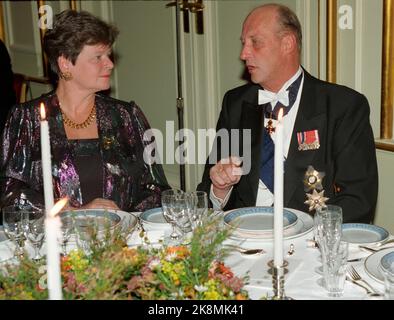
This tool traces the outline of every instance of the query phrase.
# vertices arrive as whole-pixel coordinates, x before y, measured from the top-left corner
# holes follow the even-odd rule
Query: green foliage
[[[94,228],[87,230],[88,237],[85,238],[84,251],[78,249],[61,258],[61,266],[64,299],[244,299],[248,298],[247,292],[243,290],[244,280],[235,276],[230,269],[221,262],[228,252],[221,245],[229,235],[229,230],[221,227],[221,219],[210,211],[200,226],[194,230],[189,245],[183,245],[175,247],[165,246],[155,248],[148,244],[142,246],[130,248],[126,246],[126,239],[131,230],[117,228],[113,229],[108,228],[105,233],[101,232]],[[0,276],[0,299],[47,299],[45,261],[38,264],[28,259],[21,259],[18,265],[5,265]]]

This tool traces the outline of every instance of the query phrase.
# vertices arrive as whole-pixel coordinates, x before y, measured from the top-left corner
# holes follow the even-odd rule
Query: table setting
[[[248,207],[225,211],[208,209],[208,195],[201,191],[185,192],[174,188],[161,193],[161,207],[139,212],[99,209],[81,210],[63,210],[67,202],[67,197],[54,202],[51,175],[51,157],[48,126],[42,104],[40,126],[45,208],[20,203],[2,209],[4,225],[0,229],[0,299],[48,299],[52,300],[73,299],[266,299],[284,300],[351,299],[394,299],[394,237],[382,227],[367,224],[343,223],[341,207],[327,203],[321,184],[324,174],[309,166],[305,174],[304,183],[309,213],[283,207],[283,148],[275,147],[274,192],[274,207]],[[281,112],[278,118],[276,146],[283,144]],[[25,281],[33,277],[37,282]]]
[[[342,295],[338,297],[330,297],[322,284],[322,257],[316,239],[315,220],[310,214],[289,208],[285,208],[283,218],[283,258],[287,265],[283,283],[286,296],[295,299],[317,300],[324,299],[346,299],[355,300],[384,299],[385,287],[385,274],[383,268],[389,273],[394,264],[394,237],[381,227],[361,224],[341,224],[342,240],[348,243],[347,267],[353,266],[360,278],[355,280],[347,271]],[[249,276],[245,287],[251,299],[268,299],[274,295],[272,269],[269,264],[274,255],[274,211],[272,207],[249,207],[226,211],[216,211],[215,215],[222,226],[233,230],[222,246],[229,249],[229,253],[223,262],[239,277]],[[116,210],[80,210],[73,213],[69,212],[61,216],[64,221],[72,215],[82,229],[86,221],[79,218],[94,219],[97,226],[106,217],[116,226],[123,228],[128,232],[127,243],[130,248],[149,246],[158,248],[166,244],[166,238],[170,238],[172,230],[171,224],[166,220],[162,207],[132,213]],[[2,263],[13,259],[16,244],[8,238],[2,226],[0,230],[0,256]],[[64,255],[78,247],[77,232],[73,232],[67,240],[65,250],[61,250]],[[30,240],[25,239],[25,250],[33,259],[37,254]],[[40,256],[46,256],[46,240],[40,248]]]

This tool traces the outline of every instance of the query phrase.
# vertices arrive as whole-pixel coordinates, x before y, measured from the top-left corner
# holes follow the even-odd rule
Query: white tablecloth
[[[290,256],[286,255],[285,258],[289,264],[288,268],[289,270],[285,277],[285,291],[287,296],[296,299],[314,300],[333,299],[328,296],[326,291],[319,283],[323,277],[315,270],[321,266],[319,250],[311,247],[307,240],[313,238],[312,230],[300,237],[287,240],[284,240],[284,251],[287,252],[292,243],[295,249],[294,254]],[[245,248],[263,248],[267,253],[249,256],[242,255],[237,252],[233,252],[224,262],[231,267],[235,274],[239,276],[243,276],[249,273],[249,283],[246,287],[252,299],[258,299],[267,295],[272,297],[272,278],[268,271],[268,261],[273,259],[273,244],[272,240],[244,240],[241,246]],[[341,298],[335,299],[369,299],[364,289],[346,280],[344,294]],[[375,280],[366,273],[364,266],[364,258],[360,261],[351,263],[365,280],[366,280],[378,291],[383,292],[385,288],[383,284]],[[4,261],[12,257],[14,248],[10,241],[0,241],[0,261]],[[157,229],[145,228],[148,236],[152,243],[157,243],[158,240],[163,238],[164,234],[168,234],[171,229],[167,226],[165,230]],[[357,246],[351,245],[349,259],[363,257],[367,257],[370,253],[359,250]],[[142,243],[142,239],[138,236],[139,231],[135,230],[129,239],[128,243],[131,247]],[[232,240],[227,240],[226,243],[238,243]],[[45,244],[40,252],[45,253]],[[28,248],[29,253],[32,253],[32,248]],[[69,247],[74,247],[71,243]]]
[[[286,254],[290,247],[290,243],[294,245],[295,251],[291,256],[286,255],[285,258],[289,263],[288,272],[285,277],[285,291],[287,296],[295,299],[314,300],[335,299],[350,300],[371,299],[366,295],[366,290],[348,281],[345,282],[344,295],[339,298],[332,298],[328,296],[327,291],[319,284],[323,276],[316,271],[321,265],[320,250],[311,247],[309,240],[313,238],[313,229],[300,237],[284,240],[284,251]],[[238,244],[244,248],[263,248],[267,253],[247,256],[236,252],[231,253],[224,262],[230,266],[236,275],[243,276],[248,273],[249,275],[249,283],[246,287],[252,299],[259,299],[264,296],[273,296],[272,283],[272,277],[268,272],[268,261],[273,259],[273,240],[227,240],[224,244]],[[361,276],[375,289],[380,292],[384,292],[384,287],[383,283],[376,281],[366,273],[364,266],[364,261],[371,253],[359,249],[357,245],[349,245],[349,259],[360,258],[364,258],[360,261],[348,263],[354,266]],[[164,232],[157,229],[151,229],[148,225],[145,229],[150,240],[154,243],[163,238]],[[135,232],[129,240],[129,245],[136,245],[141,244],[141,240]],[[168,234],[170,230],[168,226],[165,232]]]

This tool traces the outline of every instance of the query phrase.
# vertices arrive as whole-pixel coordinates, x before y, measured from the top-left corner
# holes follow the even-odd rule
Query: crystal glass
[[[322,252],[323,269],[324,281],[329,296],[334,297],[342,297],[344,290],[344,286],[346,278],[346,272],[348,253],[348,242],[342,241],[335,248],[332,252]]]
[[[167,190],[162,192],[161,197],[164,218],[170,223],[172,227],[172,231],[170,235],[168,240],[173,243],[178,244],[182,239],[183,233],[178,227],[179,221],[178,221],[181,217],[187,215],[187,198],[183,191],[175,189]]]
[[[34,255],[33,260],[37,261],[41,259],[42,257],[40,253],[40,250],[43,244],[45,235],[45,210],[41,206],[35,207],[29,206],[29,207],[23,207],[25,223],[24,234],[26,238],[33,247],[34,249]]]
[[[200,226],[208,210],[208,197],[206,192],[202,191],[196,191],[188,193],[189,199],[189,216],[193,230],[198,226]]]
[[[12,205],[3,208],[2,212],[4,231],[8,238],[14,243],[15,247],[14,256],[19,257],[24,254],[24,243],[25,239],[24,234],[25,226],[24,211],[17,206]]]
[[[385,296],[384,294],[384,296],[386,300],[394,300],[394,261],[393,261],[388,268],[382,268],[380,265],[380,270],[384,277]]]
[[[61,230],[62,236],[61,240],[62,252],[63,255],[67,255],[67,242],[68,244],[70,238],[74,231],[74,219],[70,216],[61,216]]]
[[[342,220],[343,222],[342,210],[339,206],[331,205],[326,206],[317,210],[314,220],[315,226],[315,235],[319,245],[320,250],[328,250],[328,252],[337,250],[337,246],[338,246],[342,236]]]

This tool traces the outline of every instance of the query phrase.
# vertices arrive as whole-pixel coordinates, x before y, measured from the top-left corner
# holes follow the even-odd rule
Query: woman
[[[128,103],[114,99],[98,92],[110,89],[110,77],[114,65],[111,59],[111,48],[118,32],[114,27],[100,20],[89,13],[67,10],[57,15],[52,29],[47,30],[44,39],[44,46],[52,71],[58,75],[58,82],[55,90],[34,100],[14,107],[8,119],[4,133],[1,158],[3,206],[9,204],[16,198],[26,197],[32,202],[41,202],[43,191],[40,138],[40,122],[39,107],[41,102],[45,103],[47,118],[49,123],[52,159],[52,174],[55,199],[67,196],[71,207],[119,209],[127,211],[142,211],[148,208],[160,206],[160,195],[162,190],[169,188],[161,166],[157,164],[147,165],[143,159],[144,148],[149,143],[143,141],[143,134],[150,127],[140,108],[133,102]]]

